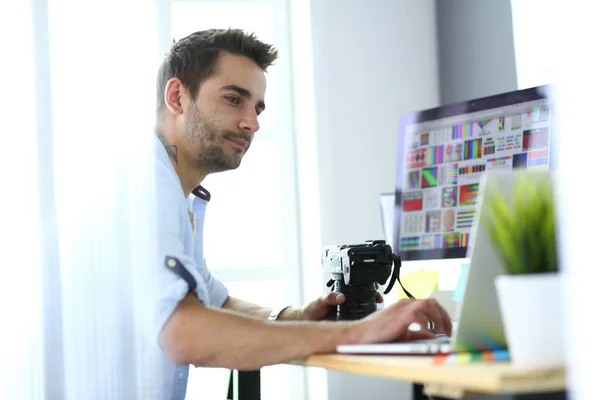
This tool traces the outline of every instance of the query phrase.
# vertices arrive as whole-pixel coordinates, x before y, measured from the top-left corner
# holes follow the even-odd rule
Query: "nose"
[[[260,129],[260,125],[258,121],[258,116],[255,110],[251,109],[244,114],[240,121],[239,126],[240,129],[245,132],[254,134],[256,132]]]

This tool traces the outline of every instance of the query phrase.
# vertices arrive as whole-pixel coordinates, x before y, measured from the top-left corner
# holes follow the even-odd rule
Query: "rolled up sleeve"
[[[160,333],[171,316],[179,303],[189,292],[190,288],[186,280],[179,274],[165,264],[165,257],[176,258],[196,282],[195,294],[202,303],[209,305],[210,301],[209,290],[203,278],[200,270],[192,258],[185,254],[183,241],[184,235],[186,210],[185,205],[177,196],[182,195],[181,188],[177,187],[178,181],[168,174],[171,172],[165,169],[157,175],[157,212],[158,256],[157,293],[154,329],[155,337],[160,338]]]
[[[157,322],[156,320],[157,334],[159,335],[168,320],[181,300],[189,293],[190,289],[186,280],[171,269],[164,265],[164,257],[172,257],[178,259],[183,266],[190,274],[196,282],[195,294],[202,303],[209,305],[209,291],[193,261],[193,260],[177,249],[182,245],[174,238],[162,239],[163,243],[166,242],[171,246],[165,246],[165,251],[163,255],[159,271],[159,295],[157,309]]]
[[[210,304],[211,306],[221,308],[227,299],[229,294],[228,290],[225,285],[210,272],[205,262],[204,261],[203,276],[204,280],[206,284],[209,294]]]

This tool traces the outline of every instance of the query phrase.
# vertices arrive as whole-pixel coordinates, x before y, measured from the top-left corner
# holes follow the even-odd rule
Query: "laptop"
[[[494,280],[498,276],[504,274],[502,263],[495,251],[484,229],[479,229],[481,215],[487,212],[486,201],[490,185],[499,185],[508,189],[512,188],[511,181],[514,177],[511,170],[487,172],[482,178],[476,208],[476,215],[472,232],[473,238],[468,247],[467,254],[471,261],[466,280],[463,297],[456,306],[456,324],[450,337],[446,336],[441,336],[434,339],[406,342],[352,345],[338,345],[337,353],[358,354],[434,354],[470,351],[505,349],[507,348]]]

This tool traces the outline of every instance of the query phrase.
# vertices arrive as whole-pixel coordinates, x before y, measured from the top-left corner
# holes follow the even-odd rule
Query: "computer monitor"
[[[541,86],[404,114],[400,120],[398,138],[393,244],[391,249],[405,261],[465,258],[470,239],[480,178],[487,171],[499,168],[552,168],[551,150],[552,102],[550,86]]]

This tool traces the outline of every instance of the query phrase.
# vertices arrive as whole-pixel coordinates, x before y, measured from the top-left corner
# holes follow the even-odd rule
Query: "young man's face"
[[[236,169],[240,164],[243,156],[249,148],[255,133],[259,130],[258,115],[265,109],[264,100],[266,85],[266,79],[262,70],[251,59],[223,52],[219,57],[214,74],[204,81],[201,85],[195,101],[190,101],[185,108],[181,122],[181,130],[189,154],[194,158],[197,166],[206,170],[210,173]]]

